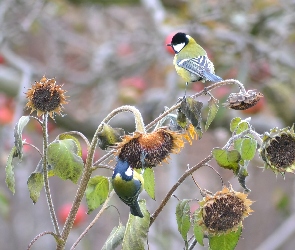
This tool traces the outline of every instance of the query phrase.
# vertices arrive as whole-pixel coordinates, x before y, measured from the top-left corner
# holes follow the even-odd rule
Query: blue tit
[[[175,53],[173,63],[178,74],[180,76],[187,82],[203,81],[202,82],[208,81],[217,82],[222,81],[222,78],[214,74],[214,66],[208,57],[206,51],[190,36],[184,33],[179,32],[172,37],[171,43],[166,45],[172,47]]]
[[[143,218],[143,215],[140,209],[138,201],[138,197],[143,189],[144,181],[142,174],[140,174],[132,169],[129,165],[127,161],[123,161],[119,159],[115,167],[112,178],[112,184],[115,191],[119,197],[124,203],[130,207],[130,213],[135,216]]]

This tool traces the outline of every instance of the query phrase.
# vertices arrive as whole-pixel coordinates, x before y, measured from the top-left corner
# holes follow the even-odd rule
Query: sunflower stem
[[[47,162],[47,158],[48,138],[48,113],[44,113],[43,116],[42,130],[43,132],[43,174],[44,186],[48,205],[52,222],[54,227],[54,233],[58,236],[60,236],[60,233],[58,225],[57,219],[54,208],[50,190],[48,177]]]
[[[65,248],[64,247],[72,227],[74,222],[74,220],[81,202],[84,195],[90,178],[93,170],[92,166],[93,164],[93,160],[95,151],[98,141],[99,137],[99,133],[102,131],[104,124],[108,123],[113,117],[122,112],[131,112],[135,115],[136,131],[140,132],[141,131],[145,131],[143,121],[139,110],[132,106],[122,106],[116,109],[115,109],[101,122],[96,131],[92,139],[86,160],[86,161],[81,179],[76,195],[74,199],[73,204],[65,223],[61,236],[63,241],[57,245],[57,250],[61,250]]]

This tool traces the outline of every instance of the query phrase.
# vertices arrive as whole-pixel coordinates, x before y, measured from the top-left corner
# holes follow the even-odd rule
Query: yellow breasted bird
[[[177,72],[187,83],[190,82],[201,81],[203,82],[208,81],[217,82],[222,81],[222,78],[214,74],[214,66],[208,57],[206,51],[190,36],[184,33],[179,32],[172,37],[171,43],[166,45],[172,47],[175,53],[173,63]]]
[[[112,184],[115,191],[119,197],[124,203],[130,207],[130,213],[135,216],[143,218],[143,215],[140,209],[138,201],[138,197],[143,189],[144,181],[142,175],[132,169],[129,165],[127,161],[123,161],[119,159],[118,160],[114,170],[112,178]]]

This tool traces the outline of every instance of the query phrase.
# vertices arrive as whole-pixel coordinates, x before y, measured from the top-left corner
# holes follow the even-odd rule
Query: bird
[[[139,206],[138,199],[139,195],[143,189],[144,181],[142,174],[139,173],[132,169],[127,161],[124,161],[118,158],[112,177],[112,184],[114,189],[116,193],[123,202],[130,207],[130,213],[135,216],[142,218],[144,217]]]
[[[181,32],[177,32],[172,38],[171,43],[166,45],[172,47],[175,53],[173,63],[178,74],[180,76],[186,81],[187,86],[189,82],[202,81],[203,83],[206,81],[217,82],[222,81],[222,78],[214,74],[214,64],[210,60],[207,55],[206,51],[198,44],[196,42],[191,36]]]

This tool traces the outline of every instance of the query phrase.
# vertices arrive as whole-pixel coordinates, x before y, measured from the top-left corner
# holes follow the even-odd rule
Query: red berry
[[[139,91],[144,91],[146,88],[146,83],[144,79],[142,77],[138,76],[133,76],[135,77],[122,78],[119,83],[119,86],[122,87],[131,87]]]
[[[167,52],[173,55],[175,55],[175,53],[172,47],[171,46],[167,46],[167,44],[170,44],[173,36],[178,32],[174,32],[172,33],[171,33],[166,37],[165,42],[165,47]]]
[[[72,206],[73,205],[69,203],[65,203],[58,211],[58,218],[60,222],[64,224],[67,218]],[[82,204],[81,204],[76,215],[75,221],[74,222],[74,226],[77,226],[84,222],[86,219],[86,215],[87,211],[84,205]]]
[[[11,123],[13,119],[13,110],[9,109],[11,108],[5,107],[1,107],[0,110],[0,124],[3,125]]]
[[[0,54],[0,64],[4,64],[5,62],[5,57],[4,59],[3,55]]]

